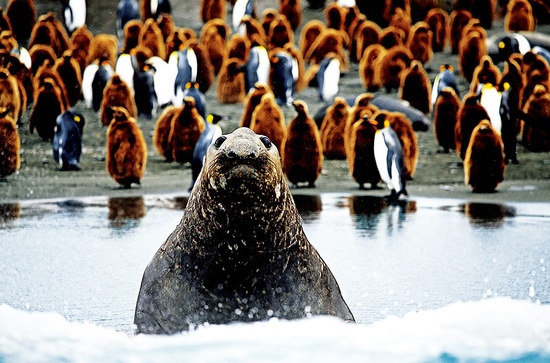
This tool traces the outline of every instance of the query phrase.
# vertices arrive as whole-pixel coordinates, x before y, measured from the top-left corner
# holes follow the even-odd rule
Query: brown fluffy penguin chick
[[[358,26],[355,42],[356,42],[356,59],[360,60],[363,56],[365,51],[370,45],[374,44],[378,44],[379,35],[382,30],[377,24],[371,21],[367,20]]]
[[[59,30],[57,27],[57,21],[52,12],[44,15],[40,16],[32,31],[28,46],[30,48],[38,44],[50,45],[58,58],[68,47],[68,37],[64,29]]]
[[[293,31],[296,30],[301,23],[302,19],[302,11],[301,0],[281,0],[280,2],[279,13],[285,15],[289,22]]]
[[[191,97],[185,97],[184,103],[172,119],[171,126],[171,131],[169,137],[172,143],[172,152],[173,158],[176,162],[181,163],[191,162],[193,154],[194,148],[201,134],[205,128],[205,122],[198,112],[195,107],[195,100]]]
[[[413,59],[413,55],[407,47],[403,46],[396,46],[386,52],[383,56],[375,69],[375,73],[380,81],[381,85],[385,87],[388,92],[395,88],[399,87],[402,72],[409,67]]]
[[[434,117],[433,119],[435,136],[438,143],[443,149],[445,153],[448,153],[450,149],[456,149],[455,136],[455,127],[457,120],[458,110],[460,106],[460,100],[452,87],[445,87],[439,94],[439,95],[434,106]]]
[[[113,107],[118,106],[123,107],[128,111],[129,117],[136,118],[137,114],[137,109],[135,101],[127,83],[122,80],[118,74],[115,74],[108,82],[105,87],[103,92],[103,96],[100,107],[100,121],[103,126],[108,126],[113,118]]]
[[[90,46],[87,63],[88,65],[98,59],[107,59],[112,68],[115,70],[118,51],[118,42],[117,38],[113,35],[109,34],[97,34],[93,39]]]
[[[326,21],[327,27],[333,29],[340,30],[344,30],[345,11],[344,7],[340,6],[337,2],[332,2],[327,5],[325,9],[324,14]]]
[[[108,173],[114,180],[125,188],[129,189],[132,183],[140,184],[140,181],[144,174],[147,160],[147,146],[141,130],[138,125],[135,119],[129,116],[128,111],[123,107],[113,107],[113,119],[110,123],[107,133],[106,158],[106,168]]]
[[[401,30],[402,30],[407,38],[410,32],[412,25],[412,21],[410,15],[405,12],[402,8],[396,8],[394,14],[390,20],[389,25]]]
[[[350,144],[347,157],[348,166],[350,174],[359,185],[359,189],[364,189],[364,184],[369,183],[372,189],[376,189],[380,178],[374,155],[374,138],[377,128],[369,120],[372,115],[367,111],[363,111],[360,120],[354,123],[350,133],[349,144]]]
[[[44,80],[49,79],[53,80],[60,92],[62,96],[62,100],[64,108],[67,109],[69,108],[69,104],[67,92],[63,81],[58,73],[54,71],[54,63],[47,59],[39,68],[35,74],[34,79],[34,86],[35,92],[33,98],[36,98],[36,94],[39,88],[44,84]]]
[[[71,56],[78,62],[80,69],[82,75],[87,64],[87,57],[91,43],[93,38],[93,34],[87,29],[86,25],[83,25],[75,30],[72,34],[70,41],[70,46]]]
[[[410,16],[411,14],[411,1],[409,0],[385,0],[385,6],[383,16],[385,20],[389,22],[396,11],[396,9],[400,8],[404,10],[404,12]]]
[[[379,35],[379,39],[378,43],[385,47],[388,50],[392,48],[397,46],[404,45],[405,41],[406,35],[402,30],[397,28],[393,26],[389,26],[383,29],[382,29]]]
[[[273,21],[274,21],[278,14],[278,11],[272,8],[268,8],[263,11],[261,20],[260,21],[260,25],[263,29],[266,36],[269,32],[270,26]]]
[[[326,28],[325,24],[319,20],[315,19],[305,24],[301,31],[300,35],[299,44],[299,48],[304,57],[305,62],[309,63],[309,59],[306,55],[312,56],[308,52],[312,45],[315,41]]]
[[[51,46],[47,45],[40,44],[36,44],[29,50],[29,54],[31,58],[32,65],[30,70],[33,75],[37,72],[39,67],[47,61],[50,61],[53,65],[57,58]]]
[[[415,173],[419,150],[418,147],[418,143],[416,134],[413,129],[411,121],[404,114],[397,112],[388,112],[388,118],[391,127],[396,133],[400,141],[403,151],[405,170],[405,176],[411,180]],[[383,110],[378,112],[384,112]]]
[[[350,147],[354,147],[350,143],[350,139],[353,125],[358,121],[360,121],[363,116],[369,118],[377,112],[378,108],[370,103],[370,102],[374,96],[372,93],[364,93],[359,95],[356,99],[354,104],[351,108],[347,119],[344,131],[344,142],[347,154],[350,150]]]
[[[6,8],[6,15],[9,20],[13,33],[20,44],[25,44],[29,37],[36,22],[37,14],[34,0],[10,0]]]
[[[201,20],[205,23],[213,19],[221,19],[225,20],[226,16],[226,0],[201,0],[200,9]]]
[[[505,30],[509,32],[524,31],[535,31],[535,20],[533,16],[533,12],[532,7],[529,1],[525,0],[511,0],[508,4],[507,8],[507,12],[504,20],[504,24]]]
[[[488,54],[488,52],[484,37],[478,31],[471,31],[464,36],[460,41],[459,48],[459,66],[461,74],[465,77],[468,82],[472,81],[473,74],[475,69],[479,64],[483,56]]]
[[[346,124],[349,115],[350,109],[344,98],[340,97],[336,97],[333,104],[328,108],[322,122],[320,131],[321,135],[321,141],[324,157],[328,159],[337,159],[341,160],[346,159],[346,152],[344,140],[344,136]]]
[[[499,183],[503,181],[505,169],[504,156],[502,142],[499,134],[492,127],[490,121],[484,119],[473,130],[465,156],[464,161],[464,166],[465,184],[472,186],[473,192],[482,193],[494,192]]]
[[[450,16],[449,31],[451,47],[452,54],[458,54],[459,49],[459,45],[461,38],[463,27],[473,18],[470,12],[466,10],[454,10]]]
[[[250,43],[248,39],[238,34],[233,34],[227,43],[226,48],[228,53],[227,58],[237,58],[245,62],[248,58],[248,54],[250,49]]]
[[[500,70],[494,64],[490,56],[486,55],[481,58],[479,65],[474,69],[471,83],[470,84],[470,92],[476,92],[479,84],[484,84],[489,83],[493,85],[497,85],[500,83],[501,75]]]
[[[175,30],[175,23],[172,16],[171,15],[166,13],[162,13],[159,19],[157,19],[157,24],[162,34],[164,43],[166,43],[168,38]]]
[[[204,25],[201,34],[200,43],[204,45],[208,51],[210,60],[216,75],[218,74],[223,63],[227,56],[226,40],[229,33],[230,32],[229,27],[225,22],[220,19],[213,19]]]
[[[288,133],[282,145],[282,164],[283,170],[287,178],[295,187],[300,183],[308,183],[308,187],[313,188],[314,184],[321,172],[323,163],[323,153],[319,131],[315,122],[309,115],[306,103],[300,100],[295,100],[293,105],[297,113],[296,117],[289,122],[288,129]]]
[[[360,61],[359,66],[359,74],[361,78],[364,88],[368,91],[373,92],[377,90],[381,87],[381,82],[379,78],[379,74],[377,74],[376,69],[381,66],[377,65],[383,58],[387,51],[384,47],[378,44],[371,44],[366,48],[364,53]]]
[[[453,5],[454,9],[462,9],[470,11],[473,17],[479,19],[482,26],[486,29],[491,29],[496,6],[495,0],[455,0]]]
[[[284,119],[283,113],[275,101],[274,95],[270,92],[264,95],[263,95],[259,104],[254,110],[252,114],[250,129],[259,134],[267,136],[271,140],[278,150],[282,150],[282,144],[287,135],[287,130]]]
[[[2,108],[0,110],[0,156],[0,178],[4,178],[12,174],[20,168],[20,140],[15,120],[10,116],[8,114],[9,110]]]
[[[31,135],[36,127],[38,135],[44,140],[51,140],[53,139],[57,116],[66,111],[61,91],[57,85],[52,79],[49,78],[44,80],[43,85],[39,88],[35,98],[32,110],[29,119],[30,134],[31,132]]]
[[[411,29],[410,33],[407,39],[407,46],[413,55],[414,59],[419,60],[423,64],[429,61],[433,56],[432,43],[432,39],[433,35],[427,23],[421,21],[414,24]]]
[[[263,96],[268,93],[271,93],[271,90],[265,85],[260,84],[256,84],[252,90],[247,95],[244,102],[244,108],[242,116],[240,123],[240,127],[250,127],[251,122],[253,113],[255,109],[260,103]]]
[[[320,64],[329,53],[334,52],[340,60],[342,70],[349,70],[349,58],[344,47],[344,36],[348,36],[344,32],[333,29],[327,29],[318,37],[308,50],[304,59],[309,59],[310,63],[316,64]]]
[[[431,84],[427,74],[419,61],[415,60],[411,63],[411,67],[402,72],[399,91],[399,98],[407,101],[415,108],[426,114],[430,113],[431,105]]]
[[[24,111],[22,103],[21,104],[20,90],[17,79],[10,74],[8,70],[4,68],[0,68],[0,107],[1,113],[17,122],[22,115]]]
[[[449,31],[449,17],[448,13],[444,10],[436,7],[429,10],[424,21],[427,23],[433,35],[432,40],[432,48],[433,52],[440,52],[444,50],[446,45]]]
[[[455,127],[455,144],[457,153],[460,158],[464,159],[465,155],[473,129],[484,119],[490,119],[485,109],[479,103],[479,98],[477,94],[471,92],[464,96],[464,97],[458,111],[458,115]]]
[[[245,88],[244,75],[242,72],[238,72],[238,67],[243,63],[239,58],[230,58],[225,60],[218,75],[217,84],[217,98],[219,102],[223,104],[242,103],[245,97]]]
[[[180,109],[180,108],[173,106],[168,106],[163,112],[157,120],[153,136],[153,144],[157,153],[165,158],[165,161],[169,162],[173,161],[172,144],[170,137],[170,133],[172,121],[172,119]]]
[[[285,16],[280,14],[271,24],[269,32],[267,35],[268,40],[269,48],[279,47],[283,48],[288,43],[294,44],[294,33],[291,26],[289,22]]]
[[[140,36],[143,26],[143,22],[140,20],[134,19],[127,22],[124,27],[123,31],[124,35],[123,44],[123,48],[121,49],[121,53],[130,53],[130,51],[138,46],[140,40]]]
[[[529,98],[525,104],[524,108],[524,112],[527,116],[525,122],[522,140],[524,145],[527,150],[535,152],[546,152],[550,151],[550,94],[545,87],[541,85],[537,85]]]
[[[66,51],[61,58],[57,59],[54,66],[53,71],[58,74],[64,84],[70,106],[74,106],[79,101],[81,97],[82,75],[78,61],[72,57],[71,51]]]
[[[149,17],[145,22],[140,32],[139,39],[139,44],[148,48],[151,50],[153,56],[157,56],[163,59],[166,59],[166,48],[164,43],[164,39],[162,33],[155,20]]]

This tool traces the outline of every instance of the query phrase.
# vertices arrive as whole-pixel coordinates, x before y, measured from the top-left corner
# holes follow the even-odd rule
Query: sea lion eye
[[[272,143],[268,137],[266,136],[260,136],[260,140],[267,149],[269,149],[271,147]]]
[[[228,137],[224,136],[221,136],[219,137],[215,140],[214,145],[217,148],[219,148],[223,143],[226,139]]]

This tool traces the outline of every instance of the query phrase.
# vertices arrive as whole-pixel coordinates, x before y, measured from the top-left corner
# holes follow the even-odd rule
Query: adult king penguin
[[[436,77],[433,84],[432,88],[431,97],[431,101],[432,109],[434,109],[437,99],[441,91],[446,87],[451,87],[455,91],[456,95],[460,98],[457,83],[454,74],[452,65],[445,64],[440,67],[440,73]]]
[[[384,120],[375,118],[372,122],[377,128],[374,139],[374,154],[377,168],[382,179],[392,194],[387,197],[392,200],[397,200],[401,194],[408,195],[405,186],[406,181],[404,159],[403,150],[397,135],[390,125],[389,121],[384,116]]]
[[[270,59],[266,48],[257,41],[257,37],[253,35],[252,48],[251,46],[248,62],[239,68],[239,71],[244,71],[245,77],[245,89],[247,93],[258,83],[264,85],[268,85],[271,70]]]
[[[323,60],[316,75],[317,84],[318,88],[319,100],[328,103],[332,102],[338,93],[339,88],[338,84],[340,79],[340,61],[334,53],[329,53]]]
[[[70,36],[78,27],[85,25],[86,21],[86,0],[62,0],[63,14],[64,24]]]
[[[206,155],[208,147],[217,139],[222,135],[222,129],[217,123],[223,118],[218,115],[210,114],[206,117],[205,128],[198,139],[193,152],[193,157],[191,162],[192,166],[192,180],[189,191],[191,191],[203,167],[203,160]]]
[[[116,20],[117,34],[119,38],[124,38],[123,31],[124,27],[128,21],[136,19],[140,20],[139,10],[139,6],[137,0],[120,0],[117,10],[117,18]]]
[[[242,19],[246,14],[254,18],[254,0],[237,0],[233,6],[232,19],[232,25],[235,33],[238,33],[245,36],[245,27],[242,23]]]

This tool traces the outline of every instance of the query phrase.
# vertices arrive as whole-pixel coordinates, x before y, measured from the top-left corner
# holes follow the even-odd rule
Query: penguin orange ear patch
[[[195,83],[194,86],[196,89],[199,89],[200,85],[199,87],[199,83]]]
[[[501,49],[504,49],[505,47],[505,43],[502,41],[498,43],[498,47]]]
[[[80,122],[81,120],[82,119],[78,116],[75,116],[74,119],[75,122]]]
[[[274,63],[278,63],[279,59],[278,57],[274,57],[272,61]]]
[[[186,89],[192,88],[190,87],[192,86],[190,82],[187,82],[185,86]]]
[[[510,88],[510,84],[507,82],[506,81],[503,85],[504,92],[505,91],[506,91]]]
[[[207,116],[207,122],[212,123],[213,121],[213,116],[214,115],[210,114]]]

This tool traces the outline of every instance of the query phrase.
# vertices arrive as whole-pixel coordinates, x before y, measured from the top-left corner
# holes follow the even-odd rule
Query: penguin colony
[[[157,154],[168,162],[193,163],[194,148],[203,132],[216,136],[211,121],[224,118],[207,112],[205,97],[215,83],[215,95],[220,103],[242,107],[241,124],[269,137],[281,152],[283,171],[292,184],[312,187],[321,174],[323,159],[347,159],[350,174],[362,189],[366,183],[375,189],[382,180],[393,196],[406,195],[405,182],[413,179],[418,159],[418,140],[406,115],[379,109],[369,102],[377,93],[364,93],[351,100],[339,97],[345,84],[341,77],[359,77],[366,92],[397,92],[399,98],[433,119],[434,136],[444,152],[455,149],[464,166],[465,183],[475,191],[492,191],[503,179],[506,163],[518,163],[516,145],[519,136],[526,151],[550,152],[550,67],[541,50],[523,48],[503,60],[492,56],[487,31],[497,19],[495,0],[471,1],[455,0],[450,13],[435,6],[420,6],[421,1],[386,1],[375,15],[375,4],[364,10],[362,3],[349,8],[336,2],[281,0],[278,7],[258,13],[254,0],[201,0],[198,16],[205,25],[198,31],[173,22],[170,1],[120,0],[113,34],[92,34],[86,27],[86,5],[84,0],[63,1],[62,14],[37,14],[33,0],[10,0],[0,23],[0,108],[3,122],[1,132],[5,156],[0,177],[6,177],[20,168],[18,132],[27,111],[29,131],[45,141],[56,142],[53,149],[61,170],[78,170],[79,155],[65,162],[60,155],[69,154],[54,138],[63,125],[82,150],[84,120],[71,109],[80,102],[97,112],[97,121],[107,128],[105,161],[108,174],[125,189],[143,178],[148,150],[137,120],[149,119],[156,124],[151,140]],[[506,31],[536,31],[537,21],[529,0],[510,0],[501,10]],[[312,106],[297,98],[305,87],[315,88],[326,112],[316,122],[309,113]],[[429,64],[435,51],[458,53],[458,67]],[[303,23],[303,8],[325,7],[322,18]],[[497,172],[487,173],[477,163],[494,159]],[[431,81],[424,69],[425,65],[441,68],[441,73]],[[469,84],[469,93],[461,95],[458,88],[460,82]],[[350,74],[350,63],[358,64],[359,75]],[[294,108],[296,115],[287,123],[284,115]],[[501,49],[508,45],[501,42],[494,45]],[[491,155],[477,155],[484,149]]]

